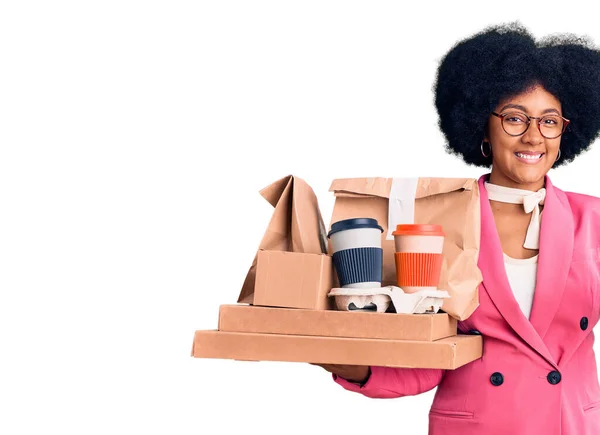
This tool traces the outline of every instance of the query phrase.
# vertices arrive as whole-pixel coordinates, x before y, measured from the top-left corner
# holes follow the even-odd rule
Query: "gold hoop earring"
[[[486,143],[484,139],[481,143],[480,147],[482,155],[486,158],[490,157],[490,156],[492,152],[491,145],[488,141],[489,147],[490,149],[488,154],[486,155],[483,149],[484,142],[485,143]]]

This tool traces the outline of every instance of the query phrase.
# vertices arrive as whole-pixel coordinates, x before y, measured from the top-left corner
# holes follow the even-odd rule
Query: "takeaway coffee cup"
[[[393,233],[395,244],[395,257],[397,277],[397,286],[407,293],[414,293],[421,290],[436,290],[440,279],[444,239],[445,235],[440,225],[400,224]]]
[[[382,227],[378,223],[376,219],[368,218],[355,218],[339,221],[333,224],[327,238],[331,240],[333,255],[333,262],[342,288],[368,288],[381,287],[383,259],[383,252],[381,242]]]

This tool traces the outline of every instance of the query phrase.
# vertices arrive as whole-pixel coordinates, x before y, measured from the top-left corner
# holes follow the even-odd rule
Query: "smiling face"
[[[494,115],[490,115],[486,140],[491,144],[493,160],[489,183],[515,188],[529,190],[538,190],[544,186],[544,178],[557,159],[560,146],[560,136],[554,139],[547,139],[540,132],[537,119],[532,119],[526,132],[519,136],[512,136],[506,133],[502,126],[502,120]],[[495,113],[502,114],[509,112],[520,112],[532,117],[540,117],[548,115],[557,115],[562,116],[561,105],[557,98],[540,86],[537,86],[531,90],[502,101],[495,109]],[[506,120],[515,123],[518,119]],[[547,126],[552,121],[546,121]]]

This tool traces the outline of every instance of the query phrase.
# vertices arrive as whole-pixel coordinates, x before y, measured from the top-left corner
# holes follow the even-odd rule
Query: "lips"
[[[519,161],[523,163],[531,165],[539,163],[542,159],[542,157],[546,154],[542,152],[535,152],[527,151],[525,152],[515,152],[514,154]]]
[[[516,152],[514,153],[518,158],[522,159],[531,160],[533,161],[541,159],[541,157],[545,154],[541,152],[533,153],[535,152]]]

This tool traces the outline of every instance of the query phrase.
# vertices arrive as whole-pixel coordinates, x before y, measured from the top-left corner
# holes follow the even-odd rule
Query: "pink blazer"
[[[600,435],[600,389],[593,345],[594,336],[592,331],[600,317],[600,198],[560,191],[546,178],[546,196],[541,226],[537,281],[530,320],[526,318],[512,293],[505,271],[502,249],[484,184],[489,174],[478,179],[481,192],[481,250],[478,264],[483,274],[483,282],[479,289],[480,305],[468,319],[459,323],[459,332],[483,336],[483,357],[456,370],[418,369],[405,369],[374,367],[370,378],[363,387],[333,375],[334,380],[344,388],[374,398],[392,398],[419,394],[438,386],[429,415],[429,435]]]

